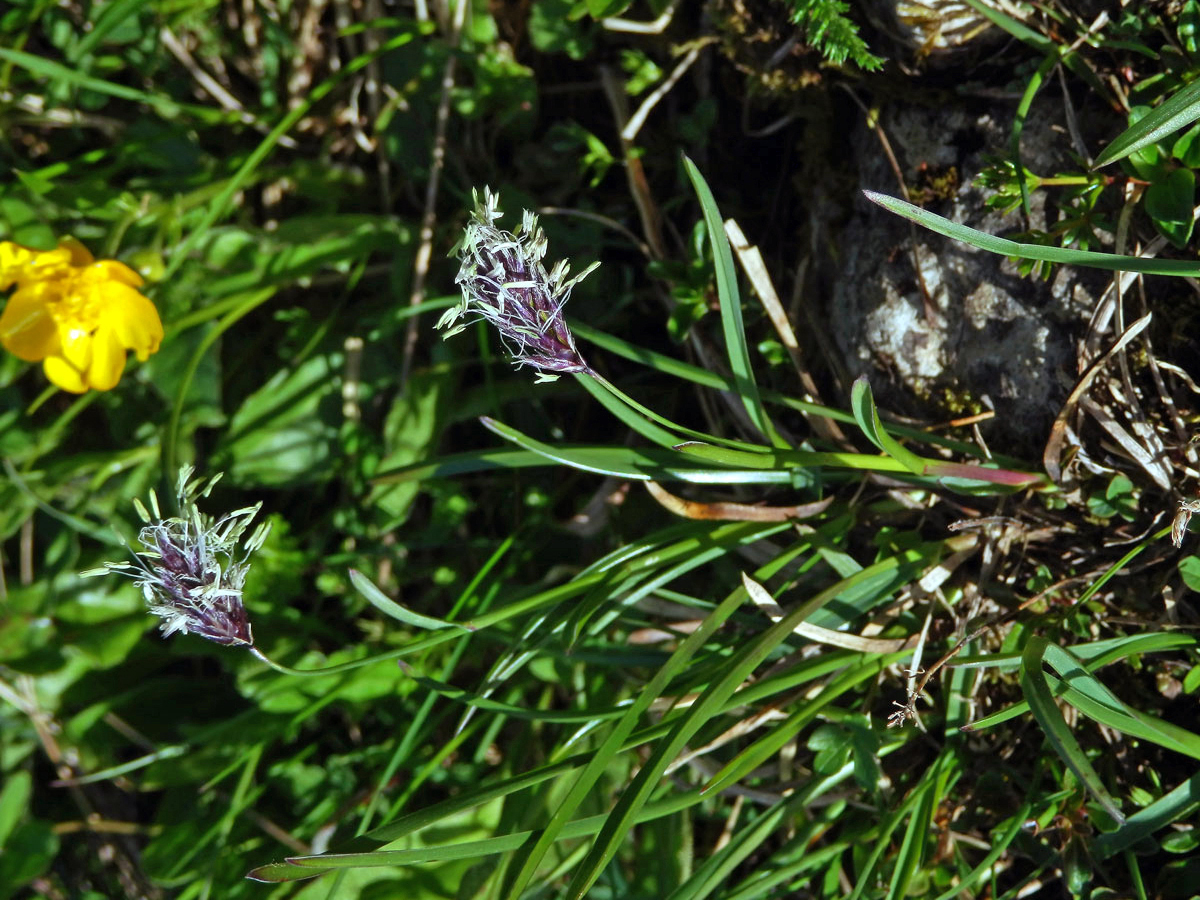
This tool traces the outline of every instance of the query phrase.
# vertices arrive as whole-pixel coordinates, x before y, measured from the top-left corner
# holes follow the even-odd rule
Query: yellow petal
[[[101,260],[86,267],[85,276],[89,279],[94,278],[98,281],[113,281],[128,285],[135,288],[141,286],[145,280],[135,271],[125,264],[115,260]]]
[[[48,379],[59,388],[72,393],[84,393],[89,388],[80,372],[59,356],[49,356],[43,362],[44,373]]]
[[[69,365],[81,373],[86,373],[91,366],[93,351],[93,336],[89,332],[77,327],[64,327],[60,325],[59,336],[61,347],[59,354]]]
[[[18,281],[36,255],[37,252],[11,242],[5,241],[0,243],[0,290],[6,289],[14,283]]]
[[[94,260],[93,256],[82,243],[72,237],[67,237],[60,240],[58,246],[58,251],[66,251],[68,264],[77,267],[83,267],[91,265]]]
[[[35,287],[19,289],[12,295],[0,316],[0,343],[10,352],[26,361],[38,361],[59,351],[58,332],[54,321],[48,311],[45,290]]]
[[[126,360],[125,348],[112,330],[102,326],[97,332],[92,341],[91,365],[85,374],[85,380],[92,389],[102,391],[111,390],[119,381],[124,369]]]
[[[134,350],[140,360],[144,360],[151,354],[157,351],[163,337],[163,328],[156,309],[150,301],[131,287],[118,283],[111,283],[103,286],[100,317],[103,327],[111,328],[122,346]]]

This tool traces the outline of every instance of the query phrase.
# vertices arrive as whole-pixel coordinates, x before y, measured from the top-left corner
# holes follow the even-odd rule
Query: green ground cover
[[[869,378],[849,379],[828,356],[823,306],[780,302],[809,264],[836,264],[838,251],[807,232],[814,185],[852,203],[846,135],[890,97],[939,77],[919,71],[944,44],[990,26],[1010,38],[977,71],[1013,96],[1014,140],[983,179],[1013,211],[1044,190],[1059,227],[1000,239],[889,197],[872,198],[923,226],[1028,263],[1195,276],[1196,2],[1167,15],[1134,10],[1097,24],[1066,9],[957,4],[905,50],[869,7],[834,2],[667,4],[553,0],[477,4],[18,0],[0,10],[0,463],[0,897],[729,898],[1192,897],[1200,884],[1196,611],[1200,564],[1187,524],[1196,490],[1194,359],[1154,356],[1149,322],[1168,316],[1185,347],[1189,307],[1154,299],[1105,338],[1084,385],[1142,399],[1138,428],[1076,431],[1069,404],[1038,459],[975,439],[986,414],[944,424],[881,414]],[[1128,121],[1072,173],[1035,175],[1020,167],[1020,128],[1034,94],[1059,71],[1066,91],[1127,92]],[[1138,260],[1104,242],[1117,223],[1167,241],[1162,259]],[[762,62],[782,46],[787,67]]]

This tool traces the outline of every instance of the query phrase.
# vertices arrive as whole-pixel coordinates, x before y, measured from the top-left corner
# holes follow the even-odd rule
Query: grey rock
[[[882,402],[902,412],[943,419],[991,407],[997,416],[983,431],[1011,450],[1031,451],[1042,443],[1074,377],[1074,338],[1081,333],[1105,276],[1059,266],[1050,282],[1022,276],[1010,261],[928,232],[860,198],[838,242],[843,255],[830,299],[834,344],[851,377],[866,373]],[[957,169],[960,178],[953,196],[929,207],[947,218],[992,234],[1007,234],[1020,227],[1020,219],[987,210],[985,194],[971,185],[989,153],[1000,153],[1005,146],[1012,113],[1007,103],[981,113],[965,102],[958,106],[897,106],[884,113],[883,125],[911,185],[917,182],[918,166],[939,170]],[[1025,165],[1041,175],[1070,168],[1067,135],[1051,128],[1053,104],[1037,103],[1022,141]],[[862,186],[893,195],[900,193],[874,133],[862,128],[854,140]],[[1040,227],[1044,194],[1034,192],[1034,227]],[[912,253],[915,234],[920,281]]]

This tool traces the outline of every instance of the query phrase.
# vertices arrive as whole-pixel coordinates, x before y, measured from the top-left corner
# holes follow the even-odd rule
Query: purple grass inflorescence
[[[436,326],[447,329],[446,338],[461,331],[474,315],[495,325],[507,350],[517,365],[527,365],[539,370],[539,381],[553,380],[557,375],[592,371],[579,353],[561,312],[574,286],[600,264],[594,263],[575,277],[568,278],[568,261],[559,261],[548,274],[542,263],[548,243],[535,214],[525,210],[522,223],[515,234],[498,229],[494,224],[501,216],[497,196],[485,187],[482,202],[475,191],[475,209],[458,250],[461,266],[456,281],[462,288],[462,301],[443,315]]]
[[[135,498],[134,505],[145,524],[137,536],[142,549],[134,551],[135,562],[105,563],[102,568],[83,573],[90,576],[115,570],[129,576],[141,587],[150,612],[162,618],[163,635],[194,633],[221,645],[253,647],[253,636],[242,598],[249,556],[261,546],[270,529],[268,523],[260,524],[243,543],[243,537],[262,504],[233,511],[216,520],[198,511],[196,499],[207,496],[220,476],[216,476],[204,483],[190,480],[193,470],[189,466],[180,471],[177,489],[179,516],[163,517],[155,492],[150,492],[150,512]]]

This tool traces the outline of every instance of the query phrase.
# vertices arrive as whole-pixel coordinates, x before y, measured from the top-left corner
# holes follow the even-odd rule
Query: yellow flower
[[[140,361],[157,351],[164,332],[154,304],[136,290],[144,283],[140,276],[126,265],[113,260],[96,261],[80,242],[67,238],[51,251],[35,251],[10,242],[0,242],[0,291],[17,285],[0,316],[0,345],[25,361],[42,361],[47,379],[63,390],[81,394],[89,389],[109,390],[117,384],[124,369],[127,351],[133,349]]]

